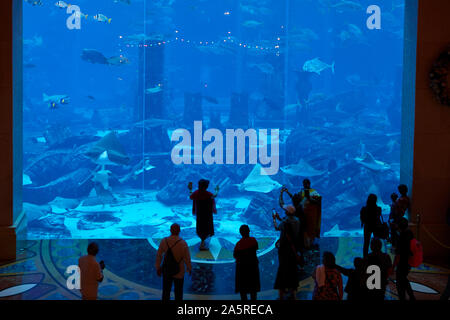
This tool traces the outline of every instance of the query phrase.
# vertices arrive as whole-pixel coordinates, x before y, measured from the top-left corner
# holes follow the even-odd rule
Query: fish
[[[50,108],[52,109],[56,108],[60,105],[66,104],[70,103],[70,97],[67,95],[57,95],[49,96],[44,93],[43,94],[43,101],[44,103],[48,103]]]
[[[85,14],[80,11],[78,11],[75,13],[77,18],[83,18],[87,19],[88,18],[88,14]]]
[[[339,225],[337,223],[333,228],[328,231],[324,232],[324,237],[361,237],[363,236],[363,232],[361,229],[347,230],[343,230],[339,229]]]
[[[149,160],[145,160],[144,165],[144,166],[139,169],[134,171],[134,174],[137,175],[138,175],[146,171],[148,171],[154,168],[156,168],[156,167],[150,164]]]
[[[125,3],[129,5],[131,4],[131,0],[115,0],[112,2],[117,3]]]
[[[160,34],[147,35],[142,33],[143,34],[136,34],[124,37],[123,36],[123,41],[127,44],[137,44],[142,43],[148,41],[163,41],[164,39],[164,35]]]
[[[335,72],[335,62],[334,62],[330,65],[323,62],[318,58],[314,58],[314,59],[306,61],[303,66],[303,71],[317,73],[319,76],[322,71],[323,71],[329,68],[331,68],[333,75]]]
[[[146,89],[146,94],[154,94],[162,91],[161,85],[158,85],[152,88]]]
[[[295,42],[308,42],[316,40],[319,40],[319,37],[316,32],[315,32],[311,29],[307,28],[303,28],[299,29],[294,27],[290,32],[288,37],[281,37],[284,39]]]
[[[111,23],[111,21],[112,19],[107,17],[104,15],[100,13],[95,15],[94,15],[93,19],[100,22],[104,22]]]
[[[81,59],[90,63],[97,64],[95,63],[102,64],[108,64],[108,59],[100,52],[96,50],[92,49],[84,49],[82,50]]]
[[[243,5],[241,2],[240,7],[241,11],[247,13],[251,15],[268,15],[271,13],[270,9],[269,9],[265,7],[261,7],[250,5]]]
[[[202,98],[207,101],[214,104],[218,104],[219,103],[217,99],[213,97],[207,96],[202,95]]]
[[[262,25],[263,23],[258,21],[252,20],[247,20],[242,23],[242,26],[249,28],[254,28]]]
[[[385,171],[390,169],[391,167],[390,165],[384,162],[374,159],[373,155],[370,152],[366,151],[363,156],[355,157],[354,160],[358,163],[365,167],[374,171]]]
[[[249,175],[247,177],[241,184],[234,184],[238,187],[241,192],[242,190],[252,192],[268,193],[276,189],[281,188],[282,185],[276,181],[272,179],[267,175],[263,175],[264,169],[260,164],[256,164]]]
[[[150,118],[136,123],[135,124],[134,126],[137,128],[152,128],[162,126],[172,126],[174,125],[174,121],[170,120],[154,118]]]
[[[274,72],[274,66],[269,63],[264,63],[256,64],[255,63],[247,65],[251,68],[255,68],[259,70],[261,72],[267,74],[273,74]]]
[[[120,179],[119,180],[120,183],[123,183],[131,179],[136,179],[139,175],[152,169],[157,168],[149,163],[151,162],[147,159],[145,160],[146,161],[142,160],[131,170],[131,172]]]
[[[43,42],[43,41],[42,37],[35,35],[33,38],[29,39],[24,39],[23,41],[23,45],[31,47],[38,47],[42,46]]]
[[[305,102],[305,104],[309,105],[313,105],[326,100],[328,99],[328,97],[325,93],[321,92],[317,92],[309,95],[308,99]]]
[[[345,29],[340,32],[338,36],[339,39],[343,42],[350,40],[358,43],[367,44],[368,42],[364,36],[364,35],[361,29],[357,26],[353,24],[348,24]]]
[[[129,59],[123,56],[116,56],[107,59],[107,64],[112,65],[119,65],[128,64],[130,63]]]
[[[70,7],[70,4],[68,4],[64,1],[58,1],[55,3],[55,7],[56,6],[60,8],[65,8]]]
[[[40,0],[26,0],[24,1],[34,6],[43,6],[43,2]]]
[[[94,96],[88,95],[87,98],[89,98],[91,100],[96,100]]]
[[[361,4],[358,3],[353,1],[343,0],[329,7],[336,9],[339,12],[341,13],[347,11],[353,11],[360,10],[364,10]]]
[[[315,169],[304,160],[302,159],[301,158],[297,164],[291,164],[280,168],[281,171],[287,174],[295,176],[308,177],[313,177],[322,175],[326,173],[327,172],[326,170],[320,171],[322,170],[317,170]]]

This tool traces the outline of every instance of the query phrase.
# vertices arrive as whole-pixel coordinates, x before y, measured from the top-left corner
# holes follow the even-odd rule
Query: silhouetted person
[[[371,300],[385,300],[385,294],[389,276],[392,272],[392,262],[390,256],[387,254],[382,252],[382,243],[380,239],[374,238],[371,242],[371,252],[368,256],[367,261],[368,266],[372,265],[376,265],[380,268],[381,274],[381,289],[375,289],[369,290],[369,296]]]
[[[381,224],[381,220],[380,220],[382,212],[381,208],[377,204],[377,196],[374,194],[370,194],[367,199],[366,206],[361,209],[360,214],[361,226],[364,227],[364,241],[363,250],[364,258],[367,258],[370,242],[371,237],[377,227]]]
[[[406,294],[407,293],[410,300],[415,300],[414,294],[410,283],[407,277],[409,273],[411,268],[409,264],[409,259],[412,254],[410,247],[410,243],[414,236],[412,232],[408,227],[408,220],[405,218],[401,218],[399,222],[399,227],[400,233],[398,245],[396,249],[396,255],[394,263],[394,268],[396,268],[396,283],[398,294],[400,300],[405,300]]]
[[[357,256],[354,260],[354,268],[344,268],[340,266],[336,265],[336,269],[342,274],[348,277],[348,281],[344,290],[347,294],[347,300],[351,300],[360,301],[366,300],[368,295],[368,291],[366,282],[367,280],[367,274],[366,272],[367,268],[365,260]]]
[[[162,300],[165,301],[170,300],[170,294],[173,282],[174,286],[175,300],[180,301],[183,299],[183,290],[185,270],[185,265],[189,274],[191,274],[192,267],[188,245],[183,239],[179,237],[180,231],[180,226],[175,223],[170,226],[171,236],[162,239],[156,255],[155,267],[158,276],[163,276],[163,283]],[[162,265],[162,258],[164,253],[164,259],[167,259],[167,254],[169,247],[178,266],[178,272],[173,275],[168,275],[164,269],[164,261]]]
[[[278,213],[273,214],[273,220],[275,229],[280,231],[280,237],[276,244],[278,251],[279,264],[274,287],[279,291],[279,296],[280,300],[284,299],[287,292],[289,298],[295,299],[295,293],[298,287],[298,267],[297,253],[298,247],[296,247],[297,239],[300,235],[300,223],[297,217],[295,217],[295,208],[292,206],[287,206],[285,210],[286,216],[285,218],[281,219]],[[281,221],[279,225],[277,225],[277,219]]]
[[[303,179],[303,187],[300,192],[293,195],[290,193],[286,187],[282,187],[279,199],[280,207],[284,207],[283,193],[286,192],[292,200],[292,203],[296,210],[296,215],[300,221],[300,231],[301,251],[303,251],[310,248],[314,241],[314,239],[320,237],[321,217],[321,196],[316,190],[311,188],[311,183],[309,179]]]
[[[400,194],[400,196],[397,200],[396,202],[397,206],[396,210],[399,217],[400,218],[405,216],[409,210],[410,208],[410,199],[407,194],[408,193],[408,189],[406,185],[402,184],[398,186],[398,190]]]
[[[257,300],[257,294],[260,290],[260,285],[259,262],[257,257],[258,243],[255,238],[249,236],[250,232],[248,225],[242,225],[239,230],[242,237],[243,238],[236,243],[234,250],[233,255],[236,260],[235,287],[236,293],[240,293],[242,301],[247,301],[247,295],[250,294],[250,300]]]
[[[82,295],[82,300],[96,300],[98,292],[98,284],[103,281],[103,275],[102,271],[105,267],[104,261],[96,262],[96,255],[98,254],[99,250],[97,243],[93,242],[88,245],[87,250],[88,254],[79,258],[78,265],[80,269],[80,291]]]
[[[398,196],[396,193],[392,193],[394,194],[391,194],[391,198],[392,202],[390,206],[389,222],[390,232],[390,243],[391,241],[393,247],[396,247],[397,245],[399,235],[398,232],[398,223],[401,217],[398,212],[397,207],[397,202]]]
[[[340,273],[336,268],[335,260],[335,256],[330,252],[323,252],[323,264],[316,267],[311,277],[315,280],[315,286],[313,294],[313,300],[342,300],[343,296],[343,288],[342,277]]]
[[[196,215],[196,228],[197,234],[201,240],[200,250],[205,250],[209,249],[205,245],[205,240],[209,237],[213,236],[214,234],[213,213],[217,213],[215,202],[214,198],[216,197],[219,190],[218,185],[215,190],[217,192],[214,194],[210,193],[207,189],[209,185],[209,181],[202,179],[198,183],[198,190],[192,193],[192,182],[189,181],[188,188],[190,192],[190,199],[193,200],[193,214]]]

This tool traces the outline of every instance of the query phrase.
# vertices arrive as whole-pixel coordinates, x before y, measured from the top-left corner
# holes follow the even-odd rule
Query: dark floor
[[[66,283],[68,276],[65,271],[68,266],[77,264],[78,258],[86,252],[88,240],[30,240],[18,242],[17,260],[8,263],[0,264],[0,299],[40,299],[47,300],[80,299],[79,290],[68,290]],[[161,279],[155,273],[154,264],[156,251],[155,244],[146,239],[121,239],[119,240],[98,240],[100,251],[98,259],[106,262],[105,277],[99,288],[99,299],[161,299]],[[209,252],[198,252],[197,245],[190,248],[194,261],[192,276],[185,277],[185,299],[215,299],[236,300],[240,297],[234,293],[234,264],[230,260],[225,248],[220,249],[215,260]],[[336,263],[350,268],[354,257],[360,255],[362,248],[362,238],[323,238],[318,241],[319,249],[308,254],[305,271],[301,274],[297,299],[310,300],[314,285],[311,274],[315,266],[320,263],[320,252],[331,251],[336,255]],[[427,264],[423,264],[419,269],[413,269],[410,275],[417,299],[439,299],[446,285],[450,270]],[[266,245],[260,256],[261,291],[258,297],[265,300],[277,299],[278,293],[273,289],[278,263],[277,251],[270,245]],[[391,279],[386,299],[397,299],[394,281]],[[266,239],[257,239],[262,243]],[[385,248],[389,253],[391,248]],[[345,283],[347,277],[343,277]]]

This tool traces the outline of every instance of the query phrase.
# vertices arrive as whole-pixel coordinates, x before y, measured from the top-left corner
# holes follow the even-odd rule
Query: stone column
[[[0,260],[15,259],[16,251],[16,242],[18,226],[23,217],[21,193],[22,183],[22,0],[7,0],[0,2],[0,10],[2,18],[0,22],[0,97],[1,101],[0,116],[0,231]]]
[[[442,0],[412,0],[406,2],[405,54],[403,101],[402,142],[402,173],[401,178],[403,182],[412,182],[412,198],[411,221],[417,225],[417,216],[420,215],[419,228],[415,227],[415,231],[423,245],[425,260],[437,263],[447,264],[450,250],[446,248],[450,245],[450,229],[446,222],[446,213],[450,203],[450,107],[439,104],[434,98],[429,85],[429,73],[434,61],[439,55],[450,43],[450,30],[448,26],[450,7],[450,1]],[[414,11],[418,12],[417,19],[417,46],[414,52],[415,28],[413,24]]]

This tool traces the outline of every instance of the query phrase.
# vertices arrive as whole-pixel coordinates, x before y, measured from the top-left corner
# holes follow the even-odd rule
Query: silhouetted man
[[[183,299],[183,289],[185,270],[185,265],[189,274],[191,274],[192,267],[188,245],[183,239],[179,237],[180,231],[180,226],[175,223],[170,226],[171,236],[162,239],[157,252],[155,265],[158,276],[163,276],[163,285],[162,300],[166,301],[170,300],[170,294],[173,282],[174,286],[175,300],[180,301]],[[174,259],[178,265],[178,272],[173,275],[167,274],[164,269],[164,262],[162,265],[162,257],[164,253],[164,259],[168,258],[167,252],[170,247]]]

